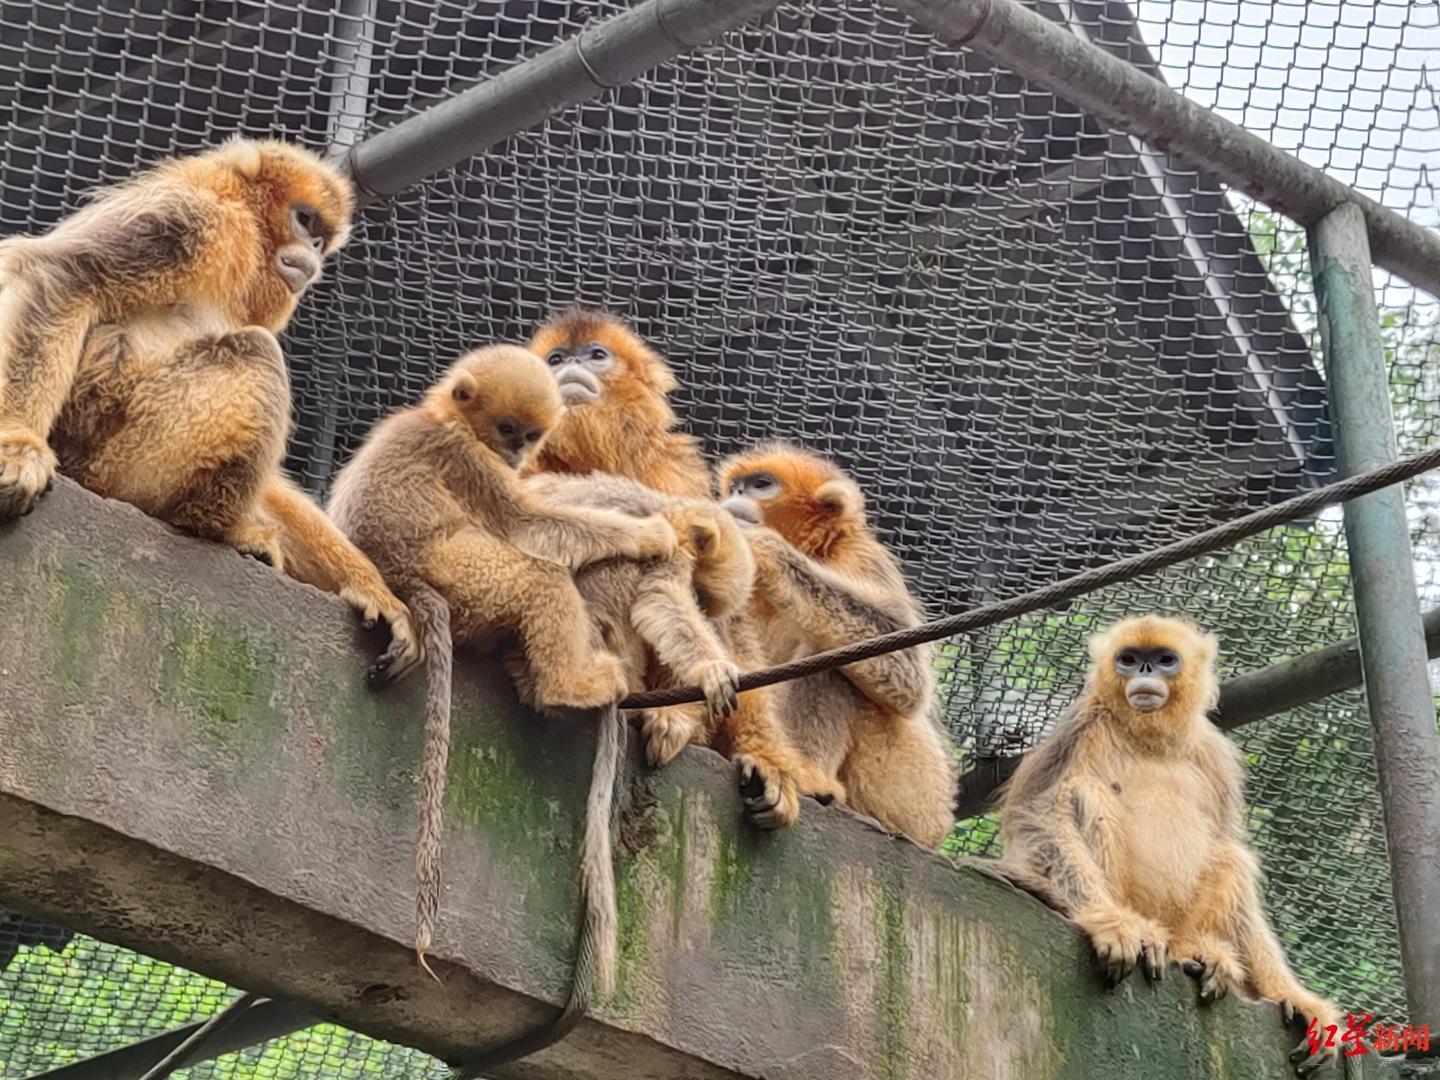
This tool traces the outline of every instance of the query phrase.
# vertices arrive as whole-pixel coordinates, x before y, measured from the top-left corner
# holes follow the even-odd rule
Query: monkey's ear
[[[1213,664],[1218,657],[1218,637],[1212,633],[1203,633],[1198,635],[1199,646],[1202,662],[1208,664]]]
[[[451,386],[451,395],[454,401],[463,405],[472,402],[478,394],[478,382],[472,374],[466,371],[458,371],[453,376]]]
[[[691,542],[696,554],[700,556],[709,555],[719,544],[719,531],[717,525],[709,519],[699,519],[691,522],[690,527]]]
[[[230,138],[222,146],[221,158],[247,180],[254,180],[259,174],[263,165],[263,153],[259,145],[253,141],[237,135]]]
[[[862,519],[864,514],[864,500],[859,488],[847,480],[835,479],[822,484],[816,489],[815,498],[820,507],[829,514],[851,516]]]

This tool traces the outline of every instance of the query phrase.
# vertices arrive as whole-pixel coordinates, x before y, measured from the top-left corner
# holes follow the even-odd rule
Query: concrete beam
[[[419,973],[410,956],[414,772],[420,746],[419,684],[374,694],[364,686],[364,663],[380,642],[363,639],[344,604],[224,549],[177,535],[133,510],[60,483],[32,516],[0,528],[0,898],[94,934],[450,1060],[550,1016],[566,990],[575,928],[575,855],[592,739],[584,723],[543,721],[521,711],[492,663],[466,663],[458,681],[444,908],[433,953],[444,986]],[[875,1078],[1168,1076],[1285,1079],[1288,1038],[1273,1007],[1231,1001],[1202,1010],[1186,977],[1100,992],[1075,928],[1007,886],[880,833],[847,813],[807,803],[799,825],[781,836],[758,835],[744,826],[729,769],[709,751],[690,751],[668,769],[649,774],[634,763],[622,817],[620,852],[621,967],[618,990],[567,1041],[498,1073],[503,1078]]]

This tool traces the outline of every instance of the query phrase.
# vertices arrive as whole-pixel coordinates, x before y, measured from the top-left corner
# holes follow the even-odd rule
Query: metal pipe
[[[1412,222],[1176,92],[1163,82],[1011,0],[888,0],[948,43],[967,45],[1003,67],[1058,94],[1075,105],[1140,138],[1159,151],[1177,155],[1307,227],[1313,227],[1338,206],[1353,204],[1363,213],[1376,263],[1440,298],[1440,236]]]
[[[204,1027],[209,1020],[186,1025],[77,1061],[33,1075],[29,1080],[137,1080]],[[201,1047],[193,1047],[185,1059],[185,1067],[193,1067],[223,1055],[280,1038],[325,1021],[293,1003],[261,1000],[244,1011],[221,1032],[212,1034]]]
[[[578,34],[352,147],[345,161],[364,202],[392,195],[481,151],[571,105],[591,99],[778,7],[780,0],[647,0],[623,13],[589,25]]]
[[[1359,639],[1354,638],[1232,678],[1221,685],[1218,707],[1210,718],[1221,730],[1229,730],[1321,700],[1328,697],[1363,685]],[[956,814],[961,820],[979,815],[990,808],[995,789],[1013,774],[1024,754],[979,758],[957,783]],[[1426,612],[1422,619],[1427,657],[1440,657],[1440,607]]]
[[[1352,500],[1343,509],[1368,707],[1375,734],[1375,750],[1397,912],[1410,1023],[1440,1025],[1440,743],[1413,567],[1403,491],[1393,488]],[[1387,373],[1375,299],[1365,217],[1359,207],[1348,205],[1337,208],[1311,228],[1309,242],[1322,345],[1326,363],[1337,467],[1351,476],[1397,459]]]

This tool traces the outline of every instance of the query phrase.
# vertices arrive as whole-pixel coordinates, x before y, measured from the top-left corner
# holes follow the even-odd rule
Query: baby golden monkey
[[[425,745],[421,764],[420,833],[417,849],[417,954],[423,964],[438,907],[443,799],[450,737],[451,645],[453,640],[486,649],[516,636],[534,675],[534,698],[545,706],[598,707],[625,695],[626,677],[618,657],[592,644],[588,614],[571,572],[606,557],[669,559],[675,552],[676,534],[663,519],[548,505],[523,486],[516,472],[537,452],[564,409],[558,389],[543,362],[523,348],[499,345],[465,355],[419,404],[382,420],[338,476],[328,509],[333,519],[412,606],[421,635],[427,670]]]
[[[280,470],[291,410],[288,373],[275,334],[286,325],[301,296],[320,275],[323,260],[346,240],[354,197],[347,180],[307,151],[280,143],[236,140],[208,152],[163,163],[105,191],[45,235],[0,242],[0,519],[30,512],[57,468],[98,494],[126,501],[183,530],[258,555],[297,579],[337,592],[372,620],[383,616],[390,624],[393,643],[374,671],[398,677],[420,660],[407,612],[371,565]]]
[[[560,474],[604,473],[629,478],[662,494],[699,499],[710,498],[710,475],[695,438],[680,432],[667,396],[678,384],[663,359],[618,318],[597,311],[571,310],[545,323],[531,340],[530,349],[547,360],[567,401],[567,412],[536,461],[536,470]],[[762,828],[784,827],[797,819],[801,793],[826,798],[838,795],[839,784],[816,771],[789,745],[775,715],[776,690],[765,688],[741,693],[735,712],[719,725],[708,725],[704,710],[690,705],[650,711],[643,721],[651,760],[666,762],[691,741],[706,741],[736,762],[746,817]],[[765,665],[757,634],[743,609],[718,620],[716,628],[729,654],[743,670]]]
[[[576,582],[605,645],[623,657],[631,691],[698,685],[705,693],[706,703],[645,710],[640,719],[648,760],[654,768],[670,762],[687,744],[713,745],[752,768],[746,778],[763,788],[747,812],[752,823],[765,829],[789,825],[797,808],[778,788],[784,778],[792,778],[799,790],[827,801],[842,792],[786,743],[778,725],[768,731],[757,728],[753,713],[748,725],[736,723],[738,668],[733,661],[724,621],[743,612],[753,589],[755,561],[735,519],[714,502],[665,495],[623,477],[594,473],[581,477],[542,473],[526,481],[547,499],[566,504],[613,508],[632,514],[659,514],[672,524],[680,541],[675,559],[641,564],[614,559],[592,564],[577,573]]]
[[[659,515],[669,522],[678,537],[677,553],[672,560],[645,562],[615,559],[592,563],[577,572],[575,579],[602,641],[625,665],[628,692],[664,686],[701,686],[711,715],[721,719],[734,711],[739,673],[710,619],[719,618],[744,607],[753,585],[754,565],[750,551],[733,520],[713,502],[667,496],[626,478],[597,472],[583,477],[543,473],[526,479],[526,487],[550,504],[614,510],[638,516]],[[658,766],[673,757],[678,748],[661,759],[652,748],[650,762]]]
[[[919,624],[922,613],[906,587],[898,562],[868,528],[861,491],[838,467],[816,455],[777,441],[724,461],[718,477],[726,508],[745,526],[757,563],[756,592],[750,611],[769,663],[776,664]],[[913,648],[781,684],[779,710],[791,740],[807,758],[842,787],[846,804],[926,846],[938,847],[953,828],[954,752],[933,711],[934,682],[929,649]]]
[[[1337,1008],[1304,988],[1292,973],[1263,913],[1258,886],[1259,868],[1246,836],[1242,753],[1206,717],[1217,699],[1216,639],[1184,621],[1152,615],[1124,620],[1091,639],[1092,662],[1084,693],[1040,746],[1026,756],[1000,796],[999,810],[1003,857],[996,870],[1044,897],[1077,922],[1089,938],[1111,984],[1140,964],[1151,979],[1160,979],[1171,956],[1199,980],[1202,1001],[1222,998],[1232,989],[1281,1004],[1285,1019],[1317,1019],[1321,1026],[1336,1022]],[[1302,1073],[1315,1068],[1332,1049],[1300,1063]]]

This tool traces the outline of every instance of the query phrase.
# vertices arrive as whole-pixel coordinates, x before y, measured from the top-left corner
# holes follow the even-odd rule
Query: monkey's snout
[[[279,250],[276,255],[276,267],[279,274],[293,294],[297,295],[304,291],[320,272],[320,262],[310,250],[296,245],[290,245]]]
[[[601,386],[597,376],[578,365],[568,364],[556,373],[556,380],[561,392],[562,399],[567,406],[593,402],[601,398]]]
[[[758,507],[753,500],[737,496],[733,496],[724,501],[721,505],[736,521],[745,526],[759,526],[764,523]]]
[[[1168,700],[1169,690],[1161,680],[1141,677],[1130,680],[1125,691],[1126,698],[1131,707],[1142,712],[1154,711],[1164,706]]]

